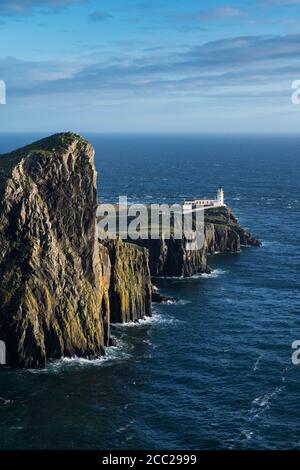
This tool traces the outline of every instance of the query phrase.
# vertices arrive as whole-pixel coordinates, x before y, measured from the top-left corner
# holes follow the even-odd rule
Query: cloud
[[[200,12],[198,16],[200,19],[207,20],[221,19],[228,18],[238,17],[242,15],[244,15],[243,14],[242,10],[236,7],[226,5],[223,6],[207,10]]]
[[[107,19],[112,18],[112,15],[109,14],[105,12],[101,11],[96,11],[92,13],[89,16],[90,21],[95,22],[101,22]]]
[[[178,46],[172,49],[156,50],[143,49],[137,58],[119,51],[119,56],[112,55],[108,60],[97,59],[88,63],[87,59],[70,61],[24,61],[13,58],[0,59],[1,78],[7,82],[8,104],[2,111],[6,113],[3,122],[4,130],[10,130],[12,121],[15,129],[26,130],[50,128],[54,130],[67,126],[92,131],[106,130],[123,131],[127,130],[180,131],[203,130],[203,125],[207,130],[259,129],[274,129],[272,122],[276,122],[275,113],[295,113],[287,125],[282,114],[276,128],[282,131],[291,124],[294,130],[298,117],[290,99],[292,81],[300,78],[300,68],[298,59],[300,55],[300,34],[280,36],[253,36],[235,37],[207,42],[190,47]],[[33,110],[31,119],[25,119],[29,108]]]
[[[227,97],[229,104],[233,95],[256,100],[274,92],[281,96],[289,95],[291,81],[300,77],[300,68],[298,61],[300,54],[300,34],[270,37],[258,36],[237,37],[209,42],[183,50],[161,55],[160,51],[144,51],[144,55],[134,60],[128,60],[128,56],[112,57],[110,61],[89,63],[47,62],[27,62],[9,58],[0,60],[0,69],[5,72],[1,78],[5,80],[10,91],[11,99],[29,99],[33,96],[46,98],[51,101],[50,96],[64,94],[64,98],[79,96],[92,106],[96,102],[123,100],[134,102],[138,100],[180,99],[184,101],[198,99],[214,99],[218,96]]]
[[[0,16],[25,16],[30,15],[36,12],[42,12],[57,11],[68,5],[82,3],[86,3],[90,0],[0,0]]]
[[[189,19],[199,21],[204,21],[219,20],[239,17],[243,15],[244,13],[240,8],[228,5],[224,5],[219,7],[213,8],[192,13],[180,13],[175,15],[175,17],[180,19],[184,18],[185,19]]]

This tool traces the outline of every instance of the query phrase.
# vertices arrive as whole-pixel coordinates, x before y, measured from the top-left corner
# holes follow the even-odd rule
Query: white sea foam
[[[46,367],[42,369],[28,369],[22,373],[41,374],[57,374],[66,368],[76,366],[97,366],[102,365],[108,361],[108,356],[102,356],[92,359],[81,357],[74,356],[72,357],[64,357],[58,360],[54,360],[50,361]]]
[[[261,243],[263,248],[274,247],[274,246],[278,247],[283,246],[277,241],[273,241],[263,240]]]
[[[269,407],[270,397],[271,396],[267,394],[262,396],[261,396],[254,399],[252,403],[254,405],[258,406],[262,408],[267,407]]]
[[[189,300],[179,299],[181,300],[176,301],[178,302],[173,303],[173,305],[179,305],[183,306],[193,303]]]
[[[189,281],[198,280],[204,278],[216,278],[223,274],[225,274],[227,271],[220,269],[216,269],[214,270],[213,270],[209,273],[200,273],[189,277],[181,276],[173,276],[157,277],[157,279],[176,280],[185,281]]]
[[[178,300],[170,300],[163,302],[160,303],[163,305],[174,306],[178,305],[183,306],[193,303],[189,300],[182,299]]]
[[[59,373],[64,369],[70,367],[78,366],[82,367],[85,366],[102,366],[110,364],[114,361],[118,361],[130,358],[132,356],[125,350],[125,346],[120,339],[116,339],[116,346],[105,347],[105,355],[103,356],[96,357],[92,359],[85,357],[80,357],[76,356],[70,357],[64,357],[58,360],[54,360],[50,361],[46,368],[40,369],[28,369],[23,372],[28,372],[33,374],[54,373]]]
[[[281,393],[284,387],[279,387],[279,386],[275,388],[273,392],[258,397],[253,400],[252,404],[253,406],[249,413],[254,414],[254,418],[259,418],[260,414],[269,409],[272,401],[275,397]]]
[[[253,436],[253,432],[252,431],[242,430],[241,434],[243,438],[244,437],[247,440],[251,440],[252,436]]]
[[[60,361],[56,361],[52,363],[52,367],[59,369],[64,366],[72,365],[79,366],[102,366],[112,362],[112,361],[128,359],[131,355],[118,347],[107,347],[105,351],[105,356],[101,356],[93,359],[84,358],[75,356],[70,358],[64,357]],[[51,370],[51,365],[49,367]]]
[[[60,373],[63,369],[71,367],[98,366],[104,366],[117,361],[126,360],[132,356],[128,352],[128,345],[119,338],[115,338],[116,342],[116,346],[105,347],[105,356],[100,356],[92,359],[85,357],[80,357],[76,356],[70,357],[64,357],[58,360],[54,360],[50,361],[46,368],[40,369],[27,369],[21,373],[42,374],[52,373],[53,374]],[[181,323],[181,321],[156,312],[154,311],[152,317],[147,317],[136,322],[132,322],[121,324],[113,324],[112,327],[117,329],[136,328],[156,324],[164,324],[169,325]]]
[[[209,273],[205,273],[200,275],[200,277],[207,278],[216,278],[226,273],[226,271],[221,269],[216,269]]]
[[[260,355],[256,361],[254,366],[253,369],[254,372],[258,370],[260,363],[261,360],[263,356],[263,355],[264,354]]]
[[[159,279],[170,280],[184,280],[189,279],[189,278],[182,276],[153,276],[153,278],[159,280]]]
[[[167,300],[161,302],[161,304],[166,305],[173,305],[178,304],[178,301],[174,299],[175,300],[171,299],[167,299]]]
[[[175,324],[180,322],[181,321],[156,312],[154,311],[152,317],[146,317],[143,319],[138,320],[137,322],[119,323],[112,325],[116,328],[138,328],[143,327],[148,325],[159,324]]]
[[[108,360],[108,356],[101,356],[97,358],[91,359],[75,356],[71,357],[65,357],[60,360],[61,361],[56,361],[54,364],[58,366],[61,364],[71,364],[88,365],[86,364],[95,365],[99,365]]]

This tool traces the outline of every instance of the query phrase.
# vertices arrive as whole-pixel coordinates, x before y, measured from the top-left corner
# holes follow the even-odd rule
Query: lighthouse
[[[224,197],[224,189],[222,186],[218,188],[217,195],[214,199],[199,199],[184,201],[183,206],[184,211],[188,212],[192,212],[195,210],[201,209],[202,208],[206,209],[225,206]]]
[[[219,205],[222,206],[224,205],[224,190],[222,186],[218,188],[217,195],[217,200]]]

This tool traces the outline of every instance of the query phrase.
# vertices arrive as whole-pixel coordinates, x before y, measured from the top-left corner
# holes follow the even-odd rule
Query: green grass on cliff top
[[[89,144],[83,137],[71,132],[65,132],[53,135],[40,140],[26,146],[5,154],[0,155],[0,194],[7,178],[11,173],[13,168],[20,162],[22,158],[26,157],[29,153],[33,153],[45,156],[50,156],[54,153],[59,153],[65,150],[77,139],[79,145]]]
[[[15,150],[9,153],[4,154],[0,155],[0,166],[3,159],[11,158],[22,157],[30,152],[40,152],[44,153],[62,150],[66,149],[74,140],[78,140],[79,143],[86,144],[88,143],[84,138],[74,133],[68,132],[63,133],[59,133],[42,139],[26,146]]]
[[[9,153],[4,154],[0,155],[0,171],[4,172],[5,174],[10,173],[11,169],[24,157],[30,153],[35,153],[43,155],[50,155],[54,152],[59,152],[67,149],[69,145],[73,143],[74,140],[78,140],[79,144],[87,144],[88,142],[82,137],[74,133],[68,132],[63,133],[59,133],[40,140],[21,148],[15,150]]]

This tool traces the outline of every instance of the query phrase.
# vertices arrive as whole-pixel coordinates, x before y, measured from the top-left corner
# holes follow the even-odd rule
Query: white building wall
[[[193,210],[194,208],[209,207],[221,207],[225,205],[224,200],[224,192],[222,188],[219,188],[218,190],[216,199],[202,199],[191,201],[185,201],[184,206],[183,204],[184,210],[189,211]]]

